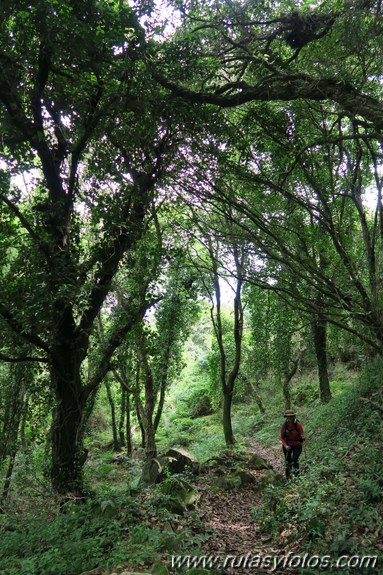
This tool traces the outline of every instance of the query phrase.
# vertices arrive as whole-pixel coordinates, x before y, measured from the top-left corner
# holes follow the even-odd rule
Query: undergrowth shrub
[[[263,504],[253,512],[263,529],[279,540],[283,532],[287,546],[299,539],[301,551],[320,555],[329,554],[334,557],[357,554],[377,555],[383,561],[381,542],[383,534],[381,519],[383,508],[383,485],[382,434],[383,430],[381,414],[371,401],[378,405],[383,404],[381,383],[382,361],[378,360],[365,369],[357,385],[353,385],[326,405],[313,409],[306,428],[310,437],[310,462],[301,476],[282,488],[271,486],[266,489]],[[358,574],[379,573],[374,566],[359,569]],[[301,573],[307,575],[315,574],[315,570],[302,569]]]
[[[28,513],[23,516],[0,516],[0,575],[76,575],[99,566],[107,569],[117,565],[125,565],[142,566],[145,570],[156,561],[164,553],[182,552],[193,543],[193,535],[185,521],[185,529],[178,534],[165,526],[180,520],[158,504],[154,497],[134,498],[124,493],[109,492],[80,504],[67,503],[62,511],[49,521],[43,513],[39,516],[32,516]]]

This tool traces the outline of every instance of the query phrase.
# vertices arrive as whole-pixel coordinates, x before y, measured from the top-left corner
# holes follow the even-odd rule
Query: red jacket
[[[302,445],[304,437],[304,431],[302,425],[298,420],[296,423],[289,421],[287,423],[283,422],[280,429],[280,440],[283,446],[286,448],[289,446],[295,446]],[[289,433],[285,434],[285,429],[287,428],[288,432]]]

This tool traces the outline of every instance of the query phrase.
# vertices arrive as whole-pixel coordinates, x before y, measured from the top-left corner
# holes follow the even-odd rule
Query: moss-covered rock
[[[263,458],[257,454],[253,453],[248,462],[248,465],[250,469],[255,470],[265,470],[272,469],[272,465],[267,461]]]
[[[168,495],[169,497],[165,505],[172,513],[183,514],[187,509],[192,509],[199,499],[200,495],[194,487],[189,483],[180,478],[172,477],[163,481],[160,485],[160,490],[164,495]]]
[[[255,482],[255,478],[250,472],[246,470],[241,468],[237,468],[233,473],[233,476],[236,476],[240,478],[241,482],[242,485],[249,484],[251,484]]]
[[[257,490],[262,491],[270,485],[285,485],[285,478],[280,474],[272,470],[270,470],[256,480],[256,484]]]
[[[233,474],[229,474],[231,475],[227,475],[215,478],[212,483],[216,487],[226,491],[240,487],[243,484],[240,476]]]
[[[194,455],[184,448],[180,447],[170,449],[165,453],[165,457],[169,457],[169,462],[166,466],[170,473],[174,474],[179,473],[183,473],[186,471],[190,471],[193,473],[199,473],[199,464],[197,460]]]
[[[145,462],[142,472],[140,480],[140,484],[144,486],[151,485],[156,483],[163,469],[158,459],[152,459]]]

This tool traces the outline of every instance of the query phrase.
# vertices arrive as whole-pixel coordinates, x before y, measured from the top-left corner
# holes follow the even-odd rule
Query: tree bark
[[[351,84],[341,80],[329,78],[318,79],[302,74],[286,74],[280,77],[278,82],[275,76],[272,83],[252,86],[237,82],[226,84],[226,90],[232,92],[229,94],[220,94],[212,92],[197,92],[180,85],[154,72],[153,77],[164,87],[170,90],[174,95],[190,102],[204,104],[211,104],[221,107],[237,107],[252,101],[291,101],[303,99],[317,101],[333,101],[337,103],[353,116],[357,114],[369,121],[378,133],[383,129],[383,114],[381,104],[378,100],[355,89]]]
[[[127,391],[126,400],[126,444],[127,452],[128,456],[131,456],[133,451],[132,440],[131,417],[130,409],[131,407],[130,395]]]
[[[285,404],[285,409],[291,409],[291,403],[290,384],[291,380],[294,376],[296,372],[298,367],[299,359],[295,359],[292,363],[291,369],[286,373],[284,379],[282,383],[282,387]]]
[[[127,396],[127,392],[126,390],[122,385],[121,388],[121,394],[120,411],[119,426],[118,430],[119,436],[119,441],[121,448],[126,445],[125,438],[125,434],[124,430],[126,414],[127,399],[126,394]]]
[[[260,413],[264,414],[266,410],[263,403],[262,399],[257,388],[257,385],[255,384],[251,385],[251,386],[254,397],[260,411]]]
[[[233,446],[235,444],[235,440],[232,427],[231,411],[232,403],[232,391],[227,390],[224,392],[223,411],[223,428],[226,445],[229,447]]]
[[[320,394],[321,403],[328,403],[331,399],[331,392],[328,371],[327,344],[327,323],[325,317],[320,314],[314,319],[312,326],[315,351],[317,360]]]
[[[52,354],[51,377],[55,390],[57,403],[52,425],[52,461],[51,474],[52,486],[57,493],[63,495],[70,492],[80,495],[84,493],[82,468],[85,461],[82,440],[82,430],[84,402],[82,391],[80,371],[80,363],[75,361],[70,344],[59,348]]]
[[[12,398],[12,403],[8,411],[8,420],[4,424],[9,426],[6,440],[3,434],[4,445],[2,446],[4,450],[0,459],[0,465],[8,453],[9,461],[4,481],[0,504],[2,506],[8,496],[14,467],[18,449],[18,440],[22,416],[25,412],[26,392],[24,381],[25,374],[22,367],[18,366],[14,372],[14,378]]]
[[[113,445],[114,451],[120,451],[120,446],[117,429],[116,416],[116,411],[115,404],[112,393],[110,383],[106,377],[105,383],[107,394],[107,396],[111,411],[111,421],[112,427]]]
[[[0,501],[0,506],[2,507],[8,497],[13,471],[17,453],[16,447],[12,449],[5,477],[3,487],[3,489]]]

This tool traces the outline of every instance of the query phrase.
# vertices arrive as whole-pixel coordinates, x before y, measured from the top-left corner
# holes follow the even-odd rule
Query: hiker
[[[285,468],[286,478],[289,479],[293,470],[295,476],[299,475],[299,458],[302,451],[302,446],[304,439],[304,431],[302,425],[296,418],[296,414],[294,410],[286,410],[284,414],[285,418],[285,422],[282,423],[280,430],[280,438],[285,459]]]

